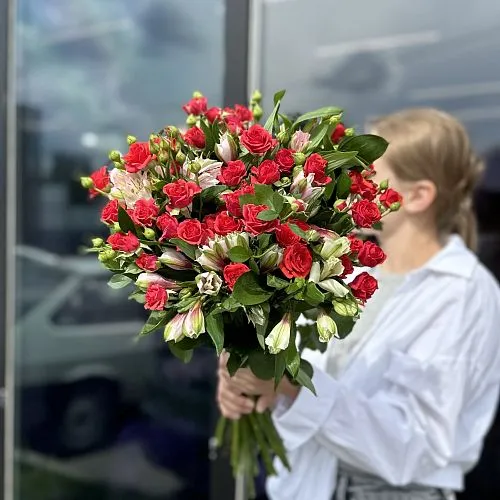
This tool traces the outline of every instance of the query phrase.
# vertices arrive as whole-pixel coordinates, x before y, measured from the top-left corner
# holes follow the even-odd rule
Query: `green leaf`
[[[169,241],[177,247],[187,256],[193,260],[195,259],[196,255],[196,247],[190,244],[179,238],[173,238],[169,240]]]
[[[211,186],[202,190],[200,194],[201,198],[204,202],[207,201],[211,201],[215,199],[223,192],[229,189],[228,188],[228,187],[224,185],[217,185],[215,186]]]
[[[361,135],[343,138],[339,145],[339,151],[357,151],[357,156],[368,165],[373,163],[377,159],[381,157],[385,152],[388,146],[388,142],[381,137],[371,134],[364,135]]]
[[[322,303],[325,299],[325,295],[320,291],[314,283],[309,282],[306,287],[304,298],[312,307],[317,306]]]
[[[141,291],[136,291],[129,295],[128,299],[130,300],[134,300],[137,302],[141,304],[144,304],[145,302],[145,293]]]
[[[380,231],[383,229],[383,223],[380,221],[379,221],[372,225],[373,230],[374,229]]]
[[[123,274],[116,274],[112,276],[108,282],[108,284],[111,288],[116,289],[120,289],[125,287],[129,285],[132,281],[132,279],[127,276]]]
[[[284,201],[285,201],[283,197],[280,193],[276,192],[274,192],[271,201],[271,206],[273,210],[279,214],[282,210],[284,205]]]
[[[203,119],[201,120],[200,121],[200,126],[205,136],[205,152],[208,153],[213,152],[215,147],[216,141],[216,137],[214,137],[212,129],[209,125],[207,125]]]
[[[140,333],[140,337],[146,335],[158,329],[163,325],[167,324],[169,320],[173,314],[165,311],[152,311],[150,314],[148,319],[146,323],[143,327]]]
[[[230,376],[234,375],[238,369],[242,367],[245,361],[245,359],[237,353],[235,352],[231,352],[228,360],[227,367]]]
[[[300,368],[300,356],[296,348],[295,344],[291,343],[288,347],[286,351],[286,368],[287,370],[293,378],[296,378]]]
[[[223,350],[224,342],[224,324],[222,315],[218,314],[211,313],[206,316],[206,327],[216,349],[217,355],[219,356]]]
[[[331,197],[332,196],[335,189],[335,181],[331,181],[325,186],[324,197],[324,198],[327,202]]]
[[[267,233],[266,233],[259,235],[257,238],[259,246],[259,252],[263,251],[264,250],[269,246],[271,239],[271,234]]]
[[[292,231],[299,236],[304,239],[307,239],[307,235],[305,231],[304,231],[299,227],[296,224],[288,223],[289,226]]]
[[[287,281],[270,274],[268,274],[267,277],[267,285],[274,288],[278,289],[282,289],[286,288],[289,284],[289,282]]]
[[[248,261],[248,265],[253,272],[257,275],[261,274],[260,273],[260,271],[259,267],[253,258],[252,258]]]
[[[270,309],[270,305],[266,302],[261,305],[265,319],[263,325],[258,325],[260,324],[255,325],[256,329],[257,338],[260,346],[265,351],[265,338],[269,321]]]
[[[285,114],[281,114],[281,112],[278,116],[282,121],[286,128],[288,129],[292,128],[293,124],[293,123]]]
[[[304,286],[304,280],[300,280],[296,278],[295,281],[291,282],[288,286],[286,290],[287,294],[293,294],[301,290]]]
[[[275,369],[275,358],[276,356],[263,351],[251,351],[249,355],[248,362],[250,368],[255,375],[259,378],[263,380],[269,380],[274,377]]]
[[[337,325],[337,337],[341,339],[345,338],[346,336],[350,334],[354,326],[355,322],[355,317],[347,316],[342,316],[338,314],[335,310],[331,310],[331,315]]]
[[[339,151],[330,151],[321,153],[319,154],[328,161],[328,165],[326,170],[329,175],[331,175],[335,169],[339,168],[346,165],[353,165],[365,166],[361,161],[357,159],[357,151],[349,151],[345,152]]]
[[[238,197],[239,201],[240,207],[242,207],[247,204],[258,204],[258,203],[254,195],[250,194],[245,194]]]
[[[332,230],[342,236],[347,234],[353,230],[354,225],[350,214],[341,214],[339,219],[333,223],[328,225],[327,228]]]
[[[234,312],[240,308],[241,306],[234,298],[233,296],[228,296],[221,304],[221,306],[225,311],[230,312]]]
[[[329,126],[328,120],[317,126],[313,131],[311,135],[310,142],[308,146],[308,151],[314,151],[320,145],[324,138],[328,130]]]
[[[254,198],[257,204],[261,204],[266,205],[271,207],[273,203],[273,199],[275,191],[270,185],[262,184],[254,184],[255,193]]]
[[[121,230],[126,233],[130,231],[131,232],[136,235],[136,230],[134,222],[132,220],[126,211],[120,206],[118,206],[118,222]]]
[[[276,389],[282,379],[286,369],[286,352],[283,351],[275,356],[274,379]]]
[[[281,90],[276,92],[273,97],[273,101],[275,105],[280,101],[281,101],[286,93],[286,90],[284,89]]]
[[[179,359],[185,363],[188,363],[192,358],[193,354],[193,350],[188,350],[182,349],[174,342],[167,342],[168,346],[171,352],[175,357]]]
[[[264,289],[260,284],[258,276],[253,272],[248,272],[239,277],[233,289],[233,298],[243,305],[257,305],[265,302],[272,296],[273,292]]]
[[[266,121],[264,127],[266,130],[272,133],[274,123],[278,114],[279,108],[280,108],[281,100],[285,94],[286,90],[282,90],[282,91],[277,92],[274,97],[275,103],[274,109]]]
[[[236,246],[229,249],[228,254],[229,257],[232,262],[241,263],[246,261],[252,256],[252,252],[248,248],[241,246]]]
[[[329,117],[334,115],[338,115],[342,113],[342,109],[335,107],[324,107],[304,114],[298,117],[295,121],[293,125],[295,127],[302,122],[311,120],[319,118]]]
[[[351,184],[351,180],[348,174],[344,171],[338,176],[336,183],[336,193],[337,199],[345,199],[349,196],[350,192]]]
[[[257,215],[257,219],[264,221],[271,221],[277,219],[279,215],[278,213],[271,209],[267,209],[269,210],[264,210]]]
[[[300,367],[296,378],[295,379],[301,386],[305,387],[311,391],[315,395],[317,394],[312,381],[313,369],[309,362],[303,359],[301,359],[300,363]]]
[[[126,268],[125,273],[128,274],[139,274],[143,272],[143,270],[134,263],[132,263]]]

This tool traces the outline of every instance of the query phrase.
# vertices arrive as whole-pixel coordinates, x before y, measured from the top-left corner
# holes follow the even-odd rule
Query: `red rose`
[[[204,217],[203,222],[206,226],[208,230],[214,231],[215,219],[216,221],[217,214],[209,214]]]
[[[208,121],[211,123],[220,118],[221,112],[221,108],[217,107],[212,107],[206,111],[205,115]]]
[[[346,130],[345,126],[341,123],[338,123],[331,136],[331,141],[332,139],[333,144],[338,144],[340,141],[345,135],[345,130]]]
[[[157,227],[163,232],[159,240],[159,241],[163,241],[163,240],[177,237],[177,231],[179,223],[177,219],[169,214],[165,213],[158,217],[156,223]]]
[[[275,232],[277,241],[281,247],[285,248],[299,242],[302,238],[292,231],[288,224],[282,224],[277,227]]]
[[[150,151],[149,142],[136,142],[131,144],[128,152],[123,158],[127,172],[134,173],[138,172],[147,167],[153,158],[153,156]]]
[[[243,213],[242,208],[240,204],[240,196],[247,194],[254,194],[254,187],[250,185],[247,185],[231,193],[228,193],[222,196],[226,205],[227,211],[232,215],[238,217],[242,217]]]
[[[297,219],[289,219],[288,222],[288,224],[293,224],[297,226],[303,231],[308,231],[310,230],[310,226],[307,222]]]
[[[363,228],[370,228],[377,222],[381,220],[381,214],[377,205],[373,202],[366,200],[361,200],[353,204],[352,209],[352,215],[354,222],[358,227]]]
[[[249,267],[242,263],[234,263],[225,266],[223,272],[224,279],[230,290],[232,291],[238,278],[247,272],[251,269]]]
[[[119,205],[118,200],[111,200],[104,206],[101,212],[101,219],[104,223],[111,224],[118,222],[118,211]]]
[[[284,252],[283,259],[280,265],[280,269],[287,278],[306,278],[310,271],[312,266],[312,254],[307,245],[300,243],[296,243],[291,246],[287,247]]]
[[[359,253],[363,246],[363,241],[353,236],[348,236],[348,237],[350,244],[350,248],[351,252],[355,253]]]
[[[122,251],[128,253],[133,253],[139,248],[140,244],[138,238],[130,231],[126,234],[118,232],[113,234],[108,237],[107,241],[111,246],[113,250],[118,251]]]
[[[183,138],[187,144],[199,149],[203,149],[205,147],[206,141],[204,133],[199,127],[194,126],[184,133]]]
[[[196,115],[197,116],[202,114],[207,111],[207,98],[203,96],[201,97],[195,97],[193,98],[181,108],[188,114]]]
[[[380,201],[385,207],[390,208],[390,206],[394,203],[401,203],[402,201],[402,196],[396,191],[390,188],[389,188],[382,195],[381,194],[379,199]]]
[[[354,279],[349,285],[352,293],[354,296],[364,302],[370,298],[378,288],[378,283],[376,279],[372,276],[366,272],[363,272]]]
[[[257,167],[253,167],[251,170],[253,175],[252,180],[253,183],[264,184],[272,184],[280,179],[280,171],[277,163],[271,160],[265,160]]]
[[[343,279],[347,277],[349,275],[354,271],[354,267],[352,262],[350,258],[346,255],[341,255],[340,259],[344,268],[344,270],[340,278]]]
[[[322,186],[328,184],[333,179],[325,174],[325,170],[328,162],[319,153],[314,153],[307,158],[304,167],[304,172],[307,177],[310,174],[314,174],[314,184],[318,186]]]
[[[376,175],[375,166],[374,164],[370,164],[367,168],[368,169],[363,170],[362,174],[363,176],[364,177],[368,179]]]
[[[259,213],[270,208],[264,205],[247,204],[243,206],[243,216],[244,220],[245,228],[250,234],[255,235],[267,232],[272,232],[276,228],[279,223],[277,219],[270,221],[263,221],[257,218]]]
[[[219,181],[228,186],[238,186],[246,175],[246,167],[244,163],[240,160],[233,161],[229,161],[226,166],[221,167],[221,172],[218,178]]]
[[[374,267],[385,262],[386,256],[382,249],[376,244],[370,241],[365,241],[361,249],[358,254],[358,260],[362,266],[370,267]]]
[[[158,258],[154,255],[144,253],[135,260],[136,265],[140,268],[146,271],[150,271],[152,272],[157,270],[159,266],[158,265]]]
[[[233,232],[240,231],[242,227],[241,221],[231,216],[227,211],[224,211],[219,213],[216,217],[214,225],[214,231],[218,234],[224,236],[228,234]]]
[[[237,118],[242,122],[248,122],[253,120],[253,114],[251,110],[247,107],[237,104],[236,104],[234,109],[234,113]]]
[[[168,299],[168,292],[164,287],[159,284],[150,284],[147,289],[145,296],[145,303],[144,308],[150,310],[163,310]]]
[[[225,117],[224,120],[226,124],[228,129],[232,134],[236,134],[238,135],[242,132],[243,128],[243,124],[238,117],[234,115],[230,115]]]
[[[201,192],[201,188],[195,183],[191,181],[187,181],[180,179],[172,183],[168,184],[163,187],[163,191],[169,198],[169,206],[173,208],[184,208],[191,204],[194,196],[195,195]]]
[[[274,147],[278,143],[265,128],[260,125],[255,124],[241,134],[240,142],[250,153],[262,155]]]
[[[362,174],[356,171],[349,172],[349,174],[351,181],[351,185],[350,190],[352,194],[358,194],[363,198],[371,201],[374,200],[377,194],[377,186],[371,181],[364,178]]]
[[[282,172],[291,172],[295,164],[293,155],[291,149],[280,149],[276,154],[274,159]]]
[[[154,219],[158,216],[159,208],[153,199],[141,199],[136,202],[133,212],[131,216],[132,220],[136,223],[147,227],[151,227],[153,225]]]
[[[183,240],[192,245],[199,245],[203,241],[204,237],[204,232],[203,227],[200,221],[196,219],[189,219],[180,223],[178,227],[178,237]]]
[[[91,198],[95,198],[99,193],[95,188],[100,189],[98,190],[104,191],[108,186],[110,182],[109,174],[108,173],[107,168],[108,167],[104,166],[99,169],[91,174],[90,177],[93,181],[94,187],[89,190],[89,194]]]

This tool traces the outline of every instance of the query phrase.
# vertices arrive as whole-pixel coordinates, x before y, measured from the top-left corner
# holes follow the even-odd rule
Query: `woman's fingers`
[[[237,419],[241,417],[241,415],[251,413],[254,408],[254,404],[253,400],[242,395],[234,391],[227,383],[220,379],[217,394],[217,401],[220,409],[223,416],[230,419]]]

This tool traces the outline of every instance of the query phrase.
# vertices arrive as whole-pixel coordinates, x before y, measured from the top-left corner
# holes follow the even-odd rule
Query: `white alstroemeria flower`
[[[310,135],[309,133],[298,130],[292,136],[290,143],[290,148],[296,152],[302,152],[310,142]]]
[[[209,159],[196,158],[193,161],[185,162],[182,168],[183,175],[194,181],[198,178],[198,183],[201,188],[204,189],[220,184],[218,177],[220,174],[222,163],[215,160]],[[195,163],[199,165],[199,170],[197,174],[191,171],[190,166],[191,163]]]
[[[184,320],[182,331],[185,336],[191,338],[197,338],[201,334],[205,332],[205,322],[204,317],[201,306],[201,301],[197,301],[187,314],[185,321]]]
[[[343,298],[349,293],[349,289],[334,279],[327,279],[318,283],[318,286],[329,292],[333,293],[335,297],[339,297]]]
[[[148,273],[141,273],[137,278],[136,283],[139,288],[143,289],[147,289],[149,285],[154,284],[158,284],[162,286],[168,290],[178,290],[180,287],[178,283],[172,280],[166,279],[156,273]]]
[[[338,331],[337,326],[335,322],[331,316],[327,314],[325,310],[319,309],[316,325],[318,330],[319,336],[319,340],[322,342],[326,342],[330,341],[333,336],[337,335]]]
[[[215,151],[218,158],[223,162],[227,163],[236,159],[237,157],[237,147],[235,141],[229,133],[225,132],[221,137],[218,144],[215,145]]]
[[[167,342],[171,341],[176,342],[184,338],[183,330],[183,326],[187,316],[187,312],[182,314],[178,314],[165,326],[164,333],[164,340]]]
[[[192,265],[188,258],[181,253],[177,251],[172,248],[167,248],[161,255],[158,260],[163,264],[172,269],[177,270],[191,269]]]
[[[147,200],[152,198],[150,182],[148,181],[146,172],[131,173],[115,168],[110,171],[110,179],[112,186],[110,193],[110,197],[117,199],[124,199],[127,208],[131,209],[134,208],[136,202],[141,199],[145,199]]]
[[[213,271],[209,271],[200,274],[196,276],[195,280],[200,293],[206,295],[214,296],[218,294],[222,285],[222,280],[217,273]]]
[[[265,343],[268,347],[270,354],[277,354],[287,348],[289,344],[290,338],[291,328],[290,324],[291,318],[291,313],[286,313],[278,324],[274,327],[266,338]]]

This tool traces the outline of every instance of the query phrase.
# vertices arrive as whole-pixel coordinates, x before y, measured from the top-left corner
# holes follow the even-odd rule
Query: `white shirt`
[[[403,284],[383,307],[365,341],[358,345],[338,380],[323,372],[326,354],[313,353],[310,359],[315,366],[313,378],[317,396],[304,388],[290,407],[281,402],[275,410],[275,422],[287,448],[292,468],[290,473],[277,461],[278,476],[268,479],[268,492],[271,500],[330,500],[335,489],[338,459],[357,469],[376,475],[394,485],[419,484],[456,490],[462,489],[464,473],[476,463],[481,451],[483,439],[492,421],[497,404],[500,382],[500,292],[495,280],[457,236],[452,236],[444,249],[420,269],[408,274]]]

